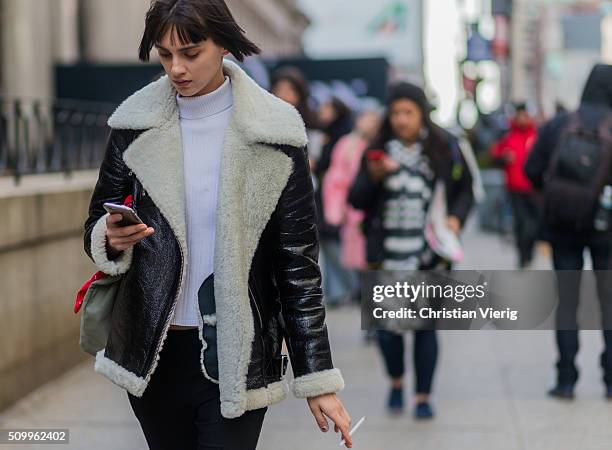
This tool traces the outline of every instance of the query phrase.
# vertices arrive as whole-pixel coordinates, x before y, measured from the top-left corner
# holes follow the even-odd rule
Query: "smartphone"
[[[110,214],[122,214],[122,220],[117,225],[121,227],[133,225],[142,224],[143,222],[132,208],[122,205],[111,203],[104,203],[103,206],[106,211]]]
[[[382,150],[372,150],[368,151],[367,156],[368,160],[373,161],[378,161],[383,159],[386,155],[386,153]]]

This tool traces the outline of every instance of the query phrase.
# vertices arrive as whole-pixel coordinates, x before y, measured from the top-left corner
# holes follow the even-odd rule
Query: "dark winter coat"
[[[363,224],[363,230],[366,237],[367,247],[366,256],[369,264],[380,264],[383,259],[383,245],[384,235],[383,224],[384,190],[381,182],[374,182],[370,176],[367,167],[367,152],[363,157],[359,173],[349,193],[349,203],[356,209],[364,210],[366,214]],[[444,159],[440,160],[435,182],[440,179],[444,182],[447,200],[447,209],[448,215],[456,216],[463,225],[469,213],[474,201],[472,185],[472,176],[464,160],[455,137],[440,130],[443,135],[443,140],[449,147],[450,151],[445,154]]]
[[[582,126],[596,130],[605,118],[612,114],[612,65],[597,65],[593,70],[585,86],[578,112]],[[539,129],[537,140],[532,149],[525,165],[525,173],[536,189],[542,189],[544,185],[544,180],[552,156],[559,143],[560,138],[571,117],[570,113],[561,113]],[[551,242],[573,240],[596,241],[610,238],[608,234],[592,230],[581,233],[569,232],[557,229],[554,223],[541,222],[541,237]],[[567,208],[572,208],[572,204],[568,204]]]
[[[231,418],[282,400],[285,396],[281,350],[282,340],[286,339],[294,374],[293,391],[297,397],[307,397],[339,391],[344,384],[339,370],[333,368],[322,301],[320,272],[317,262],[318,244],[312,186],[305,149],[306,137],[303,123],[293,108],[260,88],[236,65],[226,61],[223,70],[231,79],[234,98],[233,115],[225,137],[219,182],[214,258],[217,341],[221,411],[224,417]],[[85,250],[101,271],[113,275],[123,274],[112,317],[112,325],[107,345],[96,357],[95,369],[137,397],[143,394],[154,372],[184,280],[187,256],[182,148],[176,93],[168,79],[164,77],[140,90],[122,104],[109,120],[112,130],[85,226]],[[128,194],[133,194],[136,211],[146,224],[154,228],[155,233],[112,260],[107,252],[104,202],[120,203]]]
[[[524,166],[530,151],[536,139],[537,131],[534,124],[530,124],[525,127],[521,127],[512,122],[510,131],[495,145],[491,152],[493,159],[498,161],[503,165],[505,173],[507,190],[511,192],[531,193],[533,188],[524,171]],[[509,161],[506,159],[510,157]]]

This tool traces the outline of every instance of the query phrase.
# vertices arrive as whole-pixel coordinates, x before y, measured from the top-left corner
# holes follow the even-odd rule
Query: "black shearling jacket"
[[[280,356],[283,337],[286,341],[294,375],[293,390],[297,397],[309,397],[340,390],[344,384],[339,370],[333,368],[322,301],[320,272],[317,261],[318,243],[312,185],[305,148],[306,141],[302,120],[293,108],[259,88],[236,64],[224,62],[224,71],[230,77],[234,99],[232,118],[226,134],[221,165],[216,222],[215,258],[214,266],[219,375],[222,415],[230,418],[284,399],[284,359]],[[101,270],[112,275],[122,274],[107,345],[96,357],[96,370],[138,397],[143,394],[154,371],[183,281],[186,247],[180,130],[174,90],[165,76],[139,91],[123,103],[108,121],[112,129],[85,225],[85,250]],[[104,202],[121,203],[129,193],[134,196],[134,208],[144,222],[155,229],[155,233],[119,255],[111,255],[107,252]]]

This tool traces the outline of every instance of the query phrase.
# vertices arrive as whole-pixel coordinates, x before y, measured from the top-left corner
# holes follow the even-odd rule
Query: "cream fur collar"
[[[259,87],[237,64],[227,60],[223,64],[224,73],[231,78],[234,101],[234,119],[236,128],[245,140],[254,143],[261,143],[302,147],[308,143],[303,121],[295,108]],[[149,84],[126,99],[111,116],[108,122],[110,128],[140,130],[161,127],[179,113],[176,104],[176,91],[166,75],[158,80]]]

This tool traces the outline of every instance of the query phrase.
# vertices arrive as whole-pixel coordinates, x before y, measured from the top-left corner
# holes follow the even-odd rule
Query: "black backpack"
[[[563,130],[556,148],[551,158],[544,180],[544,218],[547,224],[556,229],[573,232],[588,232],[594,230],[593,225],[595,213],[598,207],[599,197],[605,185],[609,183],[612,175],[612,114],[602,120],[598,128],[588,128],[582,125],[579,113],[575,113],[570,116],[569,122]]]

